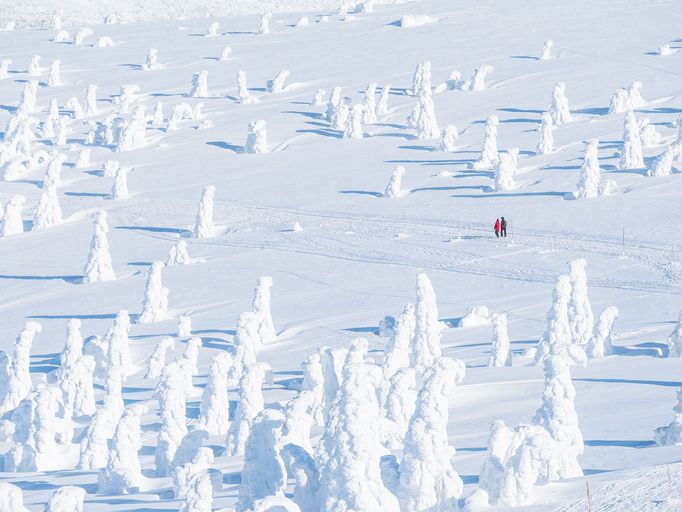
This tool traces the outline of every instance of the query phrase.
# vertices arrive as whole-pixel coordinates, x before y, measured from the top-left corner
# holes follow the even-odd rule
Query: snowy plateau
[[[681,511],[682,507],[682,15],[678,0],[361,0],[120,0],[0,0],[0,512],[477,512],[494,511],[569,512]]]

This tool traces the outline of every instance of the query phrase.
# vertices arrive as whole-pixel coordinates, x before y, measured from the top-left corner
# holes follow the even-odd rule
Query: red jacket
[[[495,232],[499,232],[500,230],[500,221],[501,220],[497,219],[494,225],[494,230]]]

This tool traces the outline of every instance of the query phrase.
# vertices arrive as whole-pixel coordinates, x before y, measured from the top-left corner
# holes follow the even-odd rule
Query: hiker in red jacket
[[[494,226],[494,231],[497,239],[498,238],[499,238],[501,226],[500,219],[498,219],[500,218],[496,219]]]

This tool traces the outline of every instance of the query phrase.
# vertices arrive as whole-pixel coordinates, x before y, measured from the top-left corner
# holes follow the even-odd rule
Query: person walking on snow
[[[507,222],[504,217],[501,217],[500,228],[500,236],[505,237],[507,236]]]
[[[501,223],[499,217],[498,219],[496,219],[494,226],[494,231],[497,239],[500,235]]]

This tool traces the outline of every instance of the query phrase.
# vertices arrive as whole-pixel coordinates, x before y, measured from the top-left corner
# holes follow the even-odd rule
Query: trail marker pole
[[[589,482],[586,481],[586,487],[587,505],[588,509],[587,507],[588,512],[592,512],[592,503],[590,490],[589,486]]]

